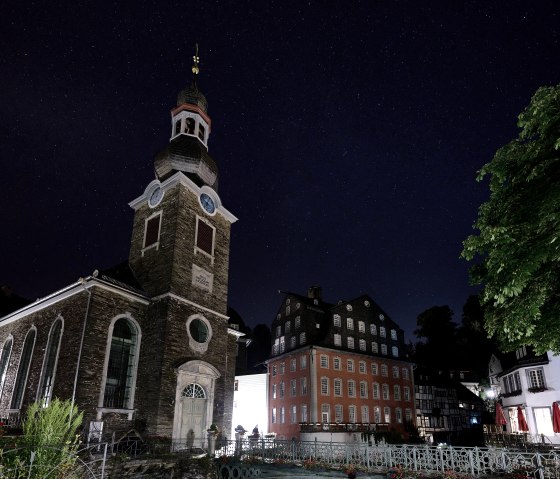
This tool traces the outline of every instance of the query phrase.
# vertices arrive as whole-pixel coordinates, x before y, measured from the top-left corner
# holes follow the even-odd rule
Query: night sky
[[[419,313],[434,305],[449,304],[459,322],[465,299],[476,290],[468,284],[467,263],[459,257],[464,239],[471,233],[479,205],[488,197],[487,184],[475,182],[476,173],[501,146],[517,136],[516,119],[539,86],[560,84],[560,1],[461,2],[457,1],[245,1],[79,2],[7,2],[0,9],[0,142],[2,207],[0,211],[0,283],[9,284],[17,294],[34,299],[128,258],[133,212],[127,203],[141,194],[154,177],[153,156],[167,145],[171,132],[170,112],[178,92],[190,82],[194,43],[199,44],[201,58],[199,84],[208,101],[213,124],[208,149],[220,168],[220,196],[225,206],[240,219],[232,228],[229,301],[249,325],[272,322],[281,300],[278,289],[305,294],[309,285],[322,285],[325,300],[334,302],[367,293],[410,335]]]

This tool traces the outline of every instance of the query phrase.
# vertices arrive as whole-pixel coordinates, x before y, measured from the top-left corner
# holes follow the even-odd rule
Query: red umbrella
[[[553,403],[552,411],[553,421],[553,431],[556,433],[560,433],[560,408],[557,402]]]
[[[519,405],[517,409],[518,421],[518,427],[519,431],[523,432],[527,432],[529,429],[528,425],[525,418],[522,410],[520,406]]]
[[[503,409],[500,403],[496,403],[496,419],[495,421],[497,425],[502,425],[500,426],[506,425],[506,419],[504,414]]]

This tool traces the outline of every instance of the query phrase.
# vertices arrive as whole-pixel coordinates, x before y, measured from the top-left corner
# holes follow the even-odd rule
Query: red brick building
[[[272,324],[273,345],[268,365],[269,382],[268,386],[269,430],[276,433],[279,438],[300,438],[301,433],[326,431],[331,432],[361,432],[394,429],[404,433],[404,423],[415,417],[412,365],[404,356],[404,332],[369,296],[364,295],[350,301],[339,301],[336,305],[323,302],[320,287],[310,289],[307,297],[291,293],[286,294],[276,318]]]

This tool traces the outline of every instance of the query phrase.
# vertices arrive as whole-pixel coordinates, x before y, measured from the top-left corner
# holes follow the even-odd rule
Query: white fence
[[[448,470],[476,476],[502,474],[522,469],[529,475],[539,479],[560,478],[560,450],[538,451],[530,452],[493,448],[411,445],[374,445],[366,443],[347,444],[349,443],[283,441],[260,439],[256,440],[231,441],[216,450],[216,455],[250,457],[267,462],[289,462],[303,464],[310,461],[317,461],[327,467],[340,468],[351,463],[371,471],[384,470],[400,466],[413,471],[442,472]]]

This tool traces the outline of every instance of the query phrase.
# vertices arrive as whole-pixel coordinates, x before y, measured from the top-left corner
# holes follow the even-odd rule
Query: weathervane
[[[195,54],[193,57],[193,61],[192,72],[194,75],[198,75],[199,73],[199,63],[198,48],[198,44],[195,44]]]

